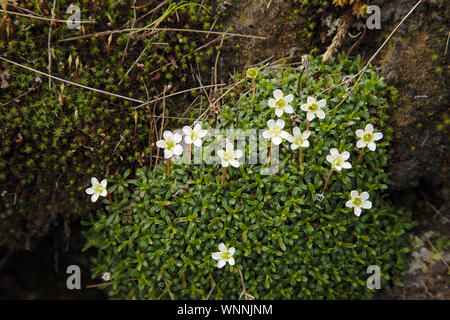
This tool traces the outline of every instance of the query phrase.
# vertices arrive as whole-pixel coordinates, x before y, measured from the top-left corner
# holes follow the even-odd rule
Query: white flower
[[[316,117],[320,119],[324,119],[325,117],[325,112],[321,109],[325,107],[326,103],[326,99],[321,99],[323,100],[318,101],[313,97],[308,97],[307,99],[307,103],[300,106],[301,110],[307,112],[307,118],[310,122],[311,121]]]
[[[103,272],[101,278],[105,281],[109,281],[111,279],[111,275],[110,272]]]
[[[218,247],[219,248],[219,252],[215,252],[211,255],[214,260],[218,260],[217,268],[222,268],[227,262],[231,265],[235,265],[235,259],[234,261],[233,255],[235,251],[235,247],[229,247],[231,248],[227,249],[224,243],[220,243]]]
[[[349,169],[352,167],[350,163],[345,161],[350,157],[350,156],[349,152],[345,151],[344,152],[340,154],[338,150],[339,149],[333,148],[330,149],[330,155],[326,156],[326,160],[332,164],[332,168],[338,170],[336,171],[341,171],[343,167],[345,169]]]
[[[351,199],[346,202],[346,207],[350,208],[354,208],[354,212],[356,216],[360,216],[362,207],[364,209],[370,209],[372,208],[372,204],[369,200],[368,202],[369,197],[369,193],[367,192],[363,192],[359,195],[358,191],[354,190],[352,190],[350,195]]]
[[[177,143],[180,143],[182,139],[181,135],[177,133],[174,134],[170,131],[165,131],[163,134],[163,140],[156,141],[156,145],[160,148],[164,148],[164,156],[166,159],[170,158],[174,155],[181,155],[183,151],[183,148]]]
[[[99,182],[96,177],[92,177],[91,180],[92,187],[89,188],[84,191],[88,194],[92,195],[91,200],[92,202],[96,202],[99,197],[100,196],[105,197],[107,194],[106,185],[107,187],[107,181],[108,180],[104,179],[99,183]]]
[[[191,127],[187,126],[183,127],[183,132],[185,135],[184,140],[186,144],[193,144],[198,147],[202,146],[202,140],[200,140],[206,136],[208,131],[207,130],[203,130],[201,124],[196,124],[193,129]]]
[[[291,144],[291,150],[295,150],[299,148],[309,147],[310,145],[309,141],[307,140],[309,137],[311,133],[308,129],[302,133],[301,134],[300,128],[296,127],[294,127],[293,132],[293,136],[289,134],[289,138],[287,139]]]
[[[357,146],[358,148],[362,148],[367,146],[371,151],[375,151],[376,149],[376,145],[375,141],[379,140],[383,137],[383,133],[373,133],[374,129],[373,125],[369,124],[367,124],[364,130],[360,129],[356,130],[356,136],[361,139],[357,141]]]
[[[286,113],[290,114],[294,112],[293,107],[289,104],[293,101],[294,97],[292,94],[287,94],[289,95],[285,96],[281,89],[276,89],[273,93],[274,98],[269,99],[268,103],[269,107],[274,108],[275,108],[275,114],[279,117],[280,117],[284,114],[282,113]]]
[[[237,168],[240,165],[238,160],[241,156],[242,158],[243,152],[240,150],[234,150],[233,144],[228,142],[226,144],[225,150],[219,150],[218,149],[217,154],[221,160],[221,163],[223,167],[227,167],[231,164],[232,166]]]
[[[276,122],[272,119],[270,119],[267,123],[269,130],[262,132],[262,136],[267,139],[271,139],[272,143],[276,145],[278,145],[282,143],[282,139],[289,139],[290,135],[288,132],[284,131],[283,130],[285,123],[282,119],[278,119]]]

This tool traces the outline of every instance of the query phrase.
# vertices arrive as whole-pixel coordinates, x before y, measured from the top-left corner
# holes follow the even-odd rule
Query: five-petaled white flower
[[[107,181],[108,180],[104,179],[99,183],[98,179],[92,176],[91,181],[92,187],[89,188],[84,191],[88,194],[92,195],[91,200],[92,202],[96,202],[98,200],[99,196],[105,197],[107,195],[107,191],[106,187],[107,185]]]
[[[310,145],[309,141],[307,140],[309,137],[311,133],[309,130],[304,131],[303,133],[301,132],[299,127],[294,127],[293,130],[293,136],[289,134],[289,138],[287,139],[291,144],[291,150],[295,150],[299,148],[309,147]]]
[[[361,139],[357,141],[357,146],[358,148],[362,148],[367,146],[371,151],[375,151],[376,149],[376,145],[375,141],[379,140],[383,137],[383,133],[374,133],[374,128],[372,124],[367,124],[364,130],[360,129],[356,130],[356,136]]]
[[[234,147],[232,143],[227,142],[225,148],[225,150],[219,150],[218,149],[217,154],[221,160],[221,163],[223,167],[227,167],[231,164],[232,166],[237,168],[240,165],[238,160],[241,156],[242,158],[243,152],[240,150],[234,150]]]
[[[267,139],[271,139],[271,140],[273,144],[277,145],[281,144],[283,140],[281,139],[289,139],[290,135],[289,133],[283,130],[285,123],[282,119],[278,119],[276,122],[272,119],[270,119],[267,123],[267,125],[269,129],[268,130],[263,132],[262,136]]]
[[[282,113],[286,113],[290,114],[294,112],[293,107],[289,104],[293,101],[294,97],[291,93],[284,97],[284,93],[280,89],[276,89],[273,93],[274,98],[269,99],[268,103],[269,107],[274,108],[275,108],[275,114],[279,117],[280,117],[284,114]]]
[[[318,101],[313,97],[308,97],[307,99],[307,103],[300,106],[301,110],[307,112],[307,120],[312,121],[316,116],[320,119],[324,119],[325,117],[325,112],[321,109],[325,107],[326,103],[326,99],[321,99],[323,100]]]
[[[219,261],[218,262],[217,267],[222,268],[227,262],[231,265],[235,265],[235,259],[234,261],[233,255],[235,251],[235,247],[229,247],[231,248],[227,249],[224,243],[220,243],[218,247],[219,248],[219,252],[215,252],[212,254],[212,258]]]
[[[350,157],[350,156],[349,152],[345,151],[344,152],[340,154],[338,150],[339,149],[333,148],[330,149],[330,155],[326,156],[326,160],[332,164],[332,168],[338,171],[342,171],[342,168],[346,169],[350,169],[352,167],[350,163],[345,161]]]
[[[160,148],[164,148],[164,157],[167,159],[171,158],[174,155],[181,155],[183,151],[183,148],[177,143],[181,143],[182,137],[180,134],[176,133],[175,134],[170,131],[165,131],[163,134],[163,140],[156,141],[156,145]]]
[[[193,144],[199,148],[202,144],[202,140],[200,140],[206,136],[208,131],[207,130],[203,130],[201,124],[196,124],[193,129],[191,127],[187,126],[183,127],[183,132],[185,136],[184,140],[186,144]]]
[[[346,202],[346,207],[350,208],[354,208],[354,212],[356,216],[360,216],[361,212],[361,209],[371,209],[372,205],[371,201],[368,201],[369,197],[369,193],[367,192],[363,192],[359,195],[358,191],[354,190],[352,190],[350,195],[351,199]]]

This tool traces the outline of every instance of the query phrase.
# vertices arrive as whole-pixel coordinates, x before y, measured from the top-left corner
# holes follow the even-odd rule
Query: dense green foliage
[[[0,60],[0,72],[7,70],[10,76],[0,90],[0,124],[1,128],[0,169],[0,245],[23,247],[26,239],[44,235],[51,222],[80,216],[90,209],[82,192],[83,187],[94,174],[111,177],[116,173],[135,166],[148,165],[156,128],[151,122],[153,111],[156,117],[160,114],[163,105],[159,102],[136,111],[132,108],[140,104],[66,84],[63,89],[60,81],[54,81],[51,90],[46,77]],[[138,33],[123,32],[60,42],[62,40],[107,31],[131,28],[135,13],[130,1],[99,1],[83,0],[75,3],[81,8],[81,20],[95,20],[96,24],[83,24],[81,30],[68,29],[64,22],[53,25],[51,38],[52,56],[52,75],[87,86],[144,101],[161,96],[165,86],[172,85],[166,94],[198,85],[197,79],[192,80],[190,67],[200,65],[201,72],[214,59],[221,36],[205,38],[205,34],[169,31],[155,32],[142,31]],[[4,57],[43,72],[48,72],[48,46],[49,21],[11,14],[1,21],[0,51]],[[204,6],[187,6],[167,16],[158,27],[167,28],[188,28],[204,30],[223,30],[220,20],[213,26],[216,19],[222,15],[214,1],[190,1]],[[165,4],[159,0],[136,10],[135,28],[142,28],[157,20],[174,0]],[[53,1],[20,1],[19,5],[29,11],[9,7],[10,11],[26,14],[33,12],[49,18]],[[68,19],[66,10],[72,1],[56,1],[55,18]],[[173,116],[179,104],[168,98],[166,116]],[[213,44],[202,46],[215,39]],[[160,10],[153,10],[161,3]],[[139,0],[136,5],[141,7]]]
[[[298,87],[299,71],[288,67],[262,70],[256,81],[257,88],[254,102],[244,92],[251,88],[251,79],[242,85],[239,96],[230,99],[217,120],[218,130],[237,126],[242,129],[265,129],[267,120],[277,118],[267,103],[276,88],[295,95],[293,107],[300,120],[283,115],[288,132],[296,125],[305,130],[307,121],[304,112],[298,108],[309,95],[327,99],[326,118],[320,121],[316,118],[311,123],[310,149],[305,147],[303,155],[304,171],[299,169],[298,153],[290,150],[287,141],[280,145],[280,171],[274,175],[260,175],[261,164],[252,165],[244,164],[237,169],[229,167],[224,185],[220,187],[221,165],[176,165],[168,177],[164,165],[157,166],[155,172],[138,168],[136,179],[130,179],[130,170],[114,181],[110,180],[114,207],[105,199],[105,209],[100,209],[85,223],[91,227],[85,234],[87,241],[86,248],[95,247],[99,249],[94,262],[93,277],[111,271],[110,295],[115,298],[190,299],[206,298],[212,287],[211,299],[238,299],[242,289],[238,269],[242,271],[247,292],[258,299],[357,298],[369,298],[374,292],[366,287],[367,267],[374,264],[380,266],[383,288],[398,281],[399,272],[406,267],[405,255],[408,251],[408,230],[412,225],[409,214],[395,208],[387,199],[388,176],[385,170],[389,160],[387,149],[391,134],[386,125],[387,89],[382,79],[374,70],[367,70],[358,85],[345,103],[335,108],[345,95],[349,85],[337,85],[361,69],[359,59],[353,62],[342,55],[337,61],[325,64],[318,58],[311,61],[306,72],[302,73],[302,84]],[[384,139],[378,142],[376,152],[365,151],[362,161],[351,169],[332,174],[323,202],[317,199],[330,168],[326,158],[331,147],[349,151],[354,164],[360,149],[356,148],[355,130],[363,128],[370,122],[385,133]],[[345,205],[351,190],[368,191],[374,208],[365,211],[358,217]],[[218,269],[211,255],[222,242],[237,249],[234,255],[236,265]]]

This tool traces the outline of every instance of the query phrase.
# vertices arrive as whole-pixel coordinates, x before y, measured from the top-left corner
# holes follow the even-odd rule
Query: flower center
[[[373,133],[371,133],[367,132],[363,134],[362,139],[365,143],[369,143],[374,141],[374,138]]]
[[[361,197],[357,197],[352,200],[352,201],[355,207],[361,207],[363,203],[363,199],[362,201]]]
[[[103,191],[104,188],[103,187],[101,184],[98,184],[94,186],[93,189],[93,190],[95,194],[99,194],[100,195]]]
[[[304,139],[303,139],[302,135],[298,134],[300,135],[294,136],[293,143],[294,144],[300,146],[304,143]]]
[[[231,254],[227,251],[223,251],[225,252],[221,252],[220,256],[220,260],[227,261],[231,258]]]
[[[339,156],[337,157],[333,160],[333,163],[336,168],[337,167],[342,167],[342,166],[344,162],[344,160]]]
[[[285,105],[286,107],[286,102],[284,98],[281,98],[277,99],[276,103],[276,107],[279,109],[284,109]]]
[[[272,135],[272,137],[276,137],[280,136],[281,132],[281,129],[278,127],[274,127],[270,129],[270,131]]]
[[[166,149],[171,150],[175,147],[176,143],[172,140],[170,139],[165,141],[166,147]]]
[[[308,110],[314,113],[315,112],[316,112],[320,109],[319,105],[315,102],[313,103],[308,106]]]
[[[234,152],[232,151],[226,151],[224,155],[223,160],[227,162],[231,162],[234,158]]]
[[[193,130],[190,135],[191,140],[197,140],[199,135],[198,132],[197,132]]]

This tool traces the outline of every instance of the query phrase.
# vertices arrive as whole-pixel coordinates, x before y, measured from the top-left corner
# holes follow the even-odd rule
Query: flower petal
[[[300,107],[300,109],[304,111],[308,111],[308,105],[306,104],[302,104]]]
[[[358,147],[356,148],[361,148],[366,147],[366,143],[361,139],[359,141],[358,139],[356,146]]]
[[[315,118],[315,114],[311,112],[307,112],[307,120],[311,121]]]
[[[365,132],[373,133],[374,129],[373,125],[371,124],[367,124],[365,128]]]
[[[107,181],[108,180],[104,179],[99,183],[104,187],[102,188],[106,188],[107,186]]]
[[[219,251],[221,252],[226,251],[227,248],[226,247],[224,243],[220,243],[218,247]]]
[[[218,150],[217,152],[217,156],[222,159],[224,157],[225,151],[223,150]]]
[[[310,144],[308,140],[305,140],[301,146],[301,147],[305,148],[310,146]]]
[[[186,135],[184,138],[185,143],[188,144],[192,144],[193,142],[193,141],[189,135]]]
[[[238,168],[239,166],[240,165],[238,160],[235,159],[230,162],[230,163],[233,167]]]
[[[85,190],[86,193],[90,195],[94,193],[94,191],[92,187],[88,188]]]
[[[235,251],[235,248],[234,247],[230,247],[228,250],[228,252],[231,254],[229,255],[234,255]]]
[[[105,197],[107,196],[107,190],[105,189],[103,189],[102,194],[101,192],[100,196]]]
[[[344,162],[342,166],[344,169],[351,169],[352,167],[353,166],[349,163],[351,162]]]
[[[219,260],[220,258],[220,252],[215,252],[212,254],[212,258],[216,260]]]
[[[192,128],[188,126],[184,126],[183,129],[182,128],[184,134],[186,135],[190,135],[192,131]]]
[[[182,145],[176,145],[173,149],[173,153],[178,156],[182,154],[183,150],[184,149],[180,146]]]
[[[276,137],[272,138],[272,143],[276,145],[278,145],[282,143],[282,138],[280,137]]]
[[[291,144],[291,149],[294,150],[298,149],[299,147],[299,146],[295,144]]]
[[[229,162],[228,162],[224,160],[221,161],[222,167],[228,167],[229,166]]]
[[[353,206],[353,201],[352,200],[348,200],[346,203],[346,207],[351,208],[353,208],[354,204]]]
[[[293,131],[294,136],[302,134],[301,133],[301,131],[299,127],[295,127],[294,126]]]
[[[341,158],[344,160],[345,160],[349,159],[350,155],[351,154],[347,151],[345,151],[341,154]]]
[[[284,96],[283,92],[281,91],[283,90],[277,89],[273,91],[273,95],[275,99],[283,98]]]
[[[324,119],[325,117],[325,112],[322,110],[318,110],[316,113],[317,117],[320,119]]]
[[[99,196],[98,194],[93,194],[91,198],[92,203],[93,202],[96,202],[98,200]]]
[[[165,148],[165,142],[164,140],[160,140],[156,142],[156,146],[160,148]]]
[[[365,132],[361,129],[357,129],[359,130],[356,130],[356,136],[358,137],[362,137],[362,136],[364,133]]]
[[[371,209],[372,207],[372,202],[370,201],[364,201],[362,205],[362,208],[367,209]]]
[[[291,94],[289,94],[285,97],[285,101],[288,103],[292,102],[294,98],[295,97]]]
[[[318,104],[320,108],[324,108],[326,105],[326,99],[322,99],[316,103]]]
[[[303,139],[305,139],[305,140],[309,138],[311,134],[312,133],[308,130],[304,131],[302,135]]]
[[[307,100],[307,104],[310,105],[316,102],[316,99],[313,97],[308,97]]]
[[[365,200],[369,199],[369,193],[367,192],[362,192],[361,195],[360,194],[362,200]]]
[[[377,141],[383,138],[383,134],[381,133],[374,133],[374,140]]]
[[[163,135],[163,139],[166,140],[170,139],[171,137],[172,139],[173,133],[170,131],[164,131]]]
[[[96,179],[98,178],[93,177],[92,176],[91,181],[92,186],[98,185],[99,183],[100,182]]]
[[[232,256],[228,261],[229,264],[233,266],[234,264],[235,266],[235,260]]]
[[[243,156],[243,151],[239,150],[236,150],[234,153],[235,158],[239,159],[240,158]]]
[[[173,136],[173,141],[176,143],[180,143],[182,139],[182,137],[179,133],[175,133]]]
[[[279,118],[276,122],[276,127],[280,128],[280,129],[284,128],[285,124],[284,120],[280,119]]]
[[[270,139],[272,136],[270,131],[264,131],[262,134],[262,136],[263,138]]]
[[[164,149],[164,155],[165,159],[168,159],[172,157],[173,156],[173,152],[170,150]]]
[[[270,130],[272,128],[275,127],[275,121],[272,119],[271,119],[267,121],[267,125]]]
[[[217,267],[219,268],[223,268],[221,267],[225,266],[226,262],[222,260],[219,260]]]
[[[281,138],[286,139],[286,140],[289,139],[290,135],[291,136],[288,132],[284,131],[283,130],[280,134]]]
[[[354,207],[354,213],[356,216],[360,216],[361,212],[362,211],[360,207]]]
[[[275,114],[279,117],[281,117],[283,114],[283,110],[281,109],[275,109]]]
[[[352,190],[350,194],[351,199],[353,199],[357,197],[358,197],[359,194],[358,191],[354,190]]]
[[[375,142],[371,142],[368,144],[368,148],[372,151],[375,151],[376,149],[376,144]]]
[[[338,155],[339,153],[338,149],[334,148],[331,148],[330,151],[330,153],[333,157]]]
[[[269,107],[274,108],[275,108],[276,104],[276,103],[275,99],[271,98],[268,100],[268,103]]]
[[[284,112],[288,114],[290,114],[294,112],[293,107],[291,105],[287,105],[284,109]]]

